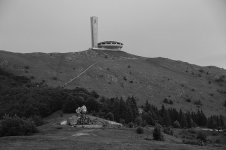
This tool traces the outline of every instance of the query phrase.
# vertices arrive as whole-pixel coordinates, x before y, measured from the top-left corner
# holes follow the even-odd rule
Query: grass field
[[[0,150],[39,150],[43,149],[54,150],[72,150],[76,149],[81,150],[135,150],[213,150],[217,149],[221,150],[226,149],[226,145],[222,144],[208,144],[204,146],[192,145],[187,144],[183,144],[181,138],[177,136],[164,135],[165,137],[165,141],[156,141],[152,140],[152,134],[153,128],[145,128],[144,134],[137,134],[134,129],[125,128],[117,129],[111,129],[107,128],[103,129],[94,129],[76,128],[68,126],[62,126],[56,125],[55,121],[59,122],[59,118],[47,118],[51,121],[44,125],[39,127],[40,133],[30,136],[22,136],[0,137]],[[175,130],[178,136],[179,130]],[[66,115],[62,118],[67,117]]]

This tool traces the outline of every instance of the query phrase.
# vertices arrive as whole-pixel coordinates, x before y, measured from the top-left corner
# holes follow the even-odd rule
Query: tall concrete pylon
[[[93,16],[90,18],[91,22],[91,34],[92,44],[92,48],[98,48],[98,17],[94,16]]]

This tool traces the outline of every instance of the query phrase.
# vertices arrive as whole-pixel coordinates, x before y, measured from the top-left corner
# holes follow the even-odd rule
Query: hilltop
[[[137,56],[120,51],[87,50],[87,51],[64,53],[15,53],[4,51],[0,51],[0,67],[5,69],[10,72],[28,77],[36,82],[42,82],[54,87],[62,86],[71,79],[73,78],[83,71],[89,66],[95,63],[96,64],[85,73],[66,87],[70,89],[77,87],[83,87],[91,91],[94,90],[101,95],[108,97],[123,97],[134,96],[139,99],[138,104],[143,104],[147,100],[157,106],[161,106],[163,103],[167,107],[181,108],[183,110],[195,111],[200,107],[206,115],[219,114],[223,115],[226,111],[225,105],[223,105],[226,99],[226,70],[212,66],[204,67],[199,66],[180,61],[171,60],[166,58],[149,58]]]

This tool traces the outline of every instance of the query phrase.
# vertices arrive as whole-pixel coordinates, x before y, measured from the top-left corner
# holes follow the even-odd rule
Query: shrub
[[[224,82],[225,78],[225,75],[222,75],[215,78],[216,83],[217,82]]]
[[[35,79],[35,77],[34,76],[30,76],[30,79]]]
[[[23,67],[26,69],[28,69],[31,68],[27,65]]]
[[[123,80],[127,81],[127,79],[124,75]]]
[[[177,120],[173,122],[173,127],[176,128],[180,128],[181,127],[179,121],[178,122]]]
[[[121,124],[125,124],[125,119],[120,118],[119,121]]]
[[[139,134],[143,134],[144,133],[144,129],[142,127],[138,127],[136,130],[136,133]]]
[[[186,98],[186,102],[191,102],[191,99],[190,98]]]
[[[5,115],[1,121],[0,122],[0,136],[13,136],[26,135],[30,135],[30,134],[38,132],[37,127],[36,129],[34,122],[30,120],[26,120],[15,115],[16,116],[13,116]]]
[[[163,130],[164,133],[169,135],[173,135],[173,129],[169,127],[165,127]]]
[[[215,142],[215,143],[220,144],[221,142],[221,140],[220,139],[216,139]]]
[[[193,103],[196,105],[202,106],[202,102],[199,100],[198,100]]]
[[[169,99],[165,98],[164,98],[163,102],[167,104],[168,104],[172,105],[173,103],[173,101]]]
[[[197,140],[198,139],[201,141],[206,142],[207,141],[207,137],[205,133],[200,131],[197,136]]]
[[[57,80],[57,77],[52,77],[52,80]]]
[[[139,126],[143,124],[142,123],[143,121],[141,117],[136,117],[134,121],[136,124],[137,125]]]
[[[112,112],[108,112],[105,117],[105,118],[109,120],[114,121],[114,114]]]
[[[131,121],[129,124],[128,122],[128,127],[131,128],[135,127],[134,126],[134,125]]]
[[[211,93],[208,95],[213,96],[214,96],[214,93]]]
[[[204,70],[203,69],[199,69],[200,74],[201,73],[204,73]]]
[[[161,129],[161,126],[160,125],[156,125],[153,132],[153,138],[154,140],[163,141],[164,139]]]

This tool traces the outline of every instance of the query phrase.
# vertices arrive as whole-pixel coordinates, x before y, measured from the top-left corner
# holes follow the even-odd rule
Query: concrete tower
[[[89,19],[91,19],[91,34],[92,44],[92,48],[98,48],[98,17],[94,16],[93,16]]]

